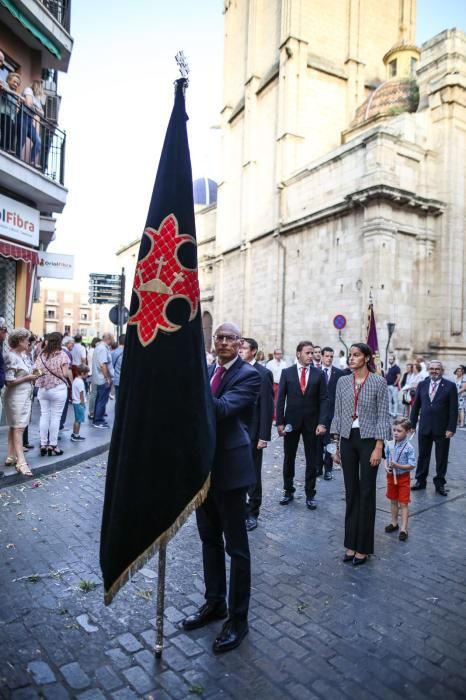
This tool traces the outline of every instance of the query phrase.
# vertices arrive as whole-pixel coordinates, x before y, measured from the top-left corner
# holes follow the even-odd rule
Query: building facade
[[[217,205],[208,205],[196,213],[203,311],[210,324],[229,319],[239,324],[245,334],[255,336],[266,351],[282,345],[289,354],[301,338],[338,345],[338,333],[331,323],[337,313],[348,319],[343,336],[349,343],[365,338],[368,300],[373,299],[381,346],[386,345],[386,322],[396,323],[392,344],[402,359],[416,353],[442,357],[455,364],[466,356],[465,260],[466,36],[461,30],[446,30],[417,48],[415,44],[416,0],[317,0],[269,0],[225,0],[225,54],[222,123],[222,172]]]
[[[70,20],[71,0],[12,0],[0,4],[0,315],[5,316],[9,329],[18,326],[30,326],[37,279],[38,251],[45,250],[55,235],[55,215],[62,212],[66,202],[67,192],[64,181],[66,135],[58,126],[59,98],[57,91],[58,72],[68,70],[73,43],[70,33]],[[30,105],[22,93],[27,88],[31,88],[34,96]]]
[[[57,331],[65,335],[82,335],[85,340],[90,342],[96,336],[102,337],[102,332],[113,332],[113,327],[108,318],[108,310],[106,306],[88,303],[88,292],[57,288],[57,285],[49,286],[42,281],[40,292],[40,297],[34,305],[30,328],[37,335],[42,337],[51,332]]]

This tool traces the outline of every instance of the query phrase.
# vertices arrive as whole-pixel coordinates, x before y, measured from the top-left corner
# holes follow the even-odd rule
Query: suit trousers
[[[451,440],[442,435],[438,436],[431,433],[426,435],[419,433],[418,438],[419,453],[416,471],[416,479],[420,484],[425,485],[428,477],[431,454],[433,445],[435,442],[436,475],[433,480],[435,487],[445,486],[446,480],[446,475],[448,463],[448,458]]]
[[[293,484],[295,473],[295,466],[296,454],[301,434],[303,438],[306,465],[305,472],[305,491],[307,499],[315,496],[316,490],[316,443],[315,426],[311,427],[303,425],[299,428],[294,429],[290,432],[285,434],[284,439],[284,458],[283,469],[284,491],[293,493],[295,490]]]
[[[205,598],[210,603],[220,603],[226,600],[226,576],[225,549],[231,559],[228,601],[229,617],[234,620],[245,621],[248,613],[251,581],[249,545],[245,522],[246,487],[227,491],[211,488],[205,501],[196,511],[197,524],[202,545],[205,588]]]
[[[376,484],[378,468],[370,466],[370,457],[376,442],[374,438],[361,439],[359,429],[352,429],[349,438],[341,438],[340,450],[346,495],[345,534],[344,545],[346,549],[354,550],[362,554],[372,554],[374,549],[374,532],[376,509]]]
[[[262,482],[261,477],[263,454],[263,449],[257,449],[257,445],[258,439],[252,444],[252,451],[256,480],[255,484],[249,487],[247,491],[248,498],[247,507],[247,515],[258,518],[260,509],[262,502]]]

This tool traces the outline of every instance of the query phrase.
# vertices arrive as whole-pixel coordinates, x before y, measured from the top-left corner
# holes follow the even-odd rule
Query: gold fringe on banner
[[[104,592],[104,601],[105,605],[109,605],[113,600],[115,596],[118,592],[139,569],[143,567],[157,552],[161,546],[166,545],[183,525],[191,513],[201,505],[207,496],[210,486],[210,473],[209,475],[201,488],[168,529],[161,534],[150,546],[129,565],[113,584],[109,590]]]

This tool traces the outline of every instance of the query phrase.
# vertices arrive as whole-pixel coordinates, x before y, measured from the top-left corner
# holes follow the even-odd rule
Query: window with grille
[[[13,329],[15,324],[16,281],[16,261],[0,257],[0,315],[5,318],[8,329]]]

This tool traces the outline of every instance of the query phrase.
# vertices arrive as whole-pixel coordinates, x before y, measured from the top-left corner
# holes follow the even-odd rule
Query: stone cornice
[[[434,199],[423,197],[412,192],[388,185],[381,184],[351,193],[344,198],[352,206],[364,206],[374,200],[384,200],[399,206],[405,206],[432,215],[437,216],[443,213],[446,207],[446,203]]]

